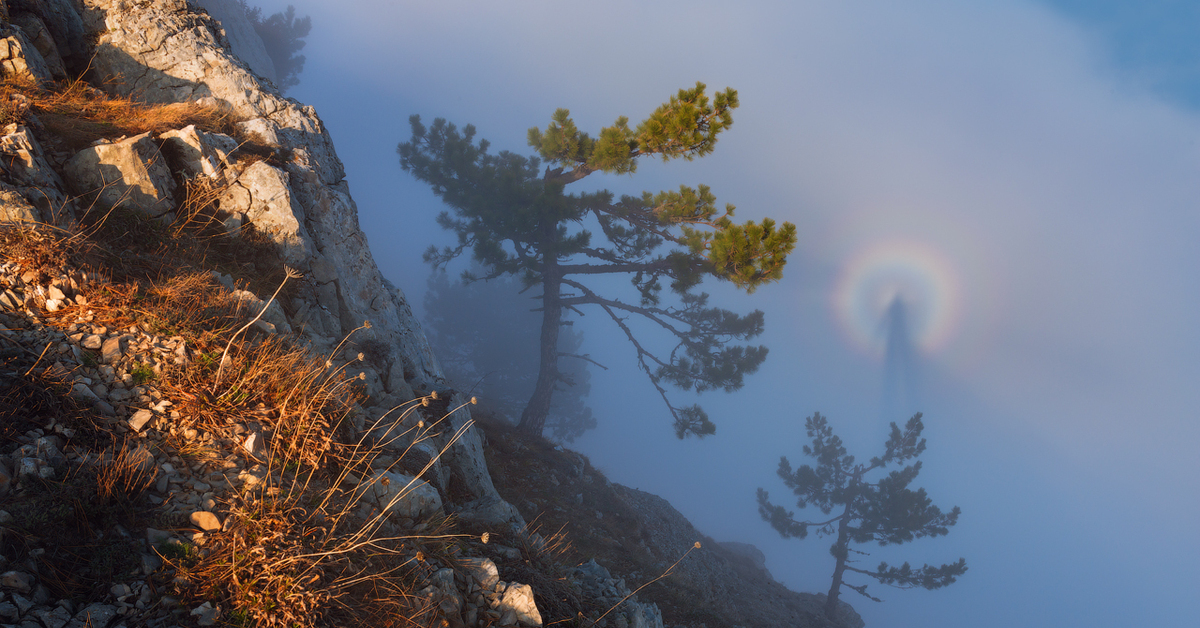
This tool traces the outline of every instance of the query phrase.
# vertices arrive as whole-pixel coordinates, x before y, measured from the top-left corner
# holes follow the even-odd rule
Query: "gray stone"
[[[5,184],[0,183],[0,223],[33,223],[42,221],[36,209],[21,195]],[[16,309],[12,298],[2,305],[7,309]]]
[[[13,593],[10,597],[21,615],[28,613],[35,603],[19,594]]]
[[[154,414],[149,410],[143,409],[139,409],[132,415],[128,421],[129,427],[135,431],[139,432],[154,420]]]
[[[0,587],[8,589],[12,589],[22,593],[27,593],[31,591],[35,582],[33,576],[27,573],[18,571],[7,571],[0,575]]]
[[[473,557],[461,559],[460,563],[465,570],[473,576],[483,589],[488,590],[493,590],[499,580],[499,576],[497,566],[488,558]]]
[[[262,40],[246,15],[243,5],[234,0],[193,0],[221,24],[227,42],[235,55],[249,66],[257,75],[274,83],[278,82],[273,61],[267,52]]]
[[[148,132],[112,143],[102,143],[82,150],[69,160],[63,170],[70,186],[80,195],[94,195],[100,208],[126,207],[151,217],[160,217],[174,209],[175,182],[165,160]]]
[[[38,83],[48,83],[53,81],[53,75],[50,68],[36,47],[19,27],[11,24],[0,28],[0,72],[5,76],[11,76],[25,78]]]
[[[11,622],[15,622],[19,618],[19,614],[18,610],[14,604],[8,601],[0,603],[0,621]]]
[[[251,455],[257,458],[264,458],[268,451],[265,439],[261,433],[257,431],[253,431],[248,436],[243,443],[243,449]]]
[[[245,290],[234,290],[231,295],[242,303],[245,308],[244,313],[247,319],[252,319],[262,313],[261,320],[270,323],[282,333],[292,333],[292,329],[281,305],[277,300],[271,300],[269,304],[260,299],[254,294]]]
[[[534,600],[532,589],[529,585],[510,583],[506,588],[503,596],[497,608],[504,612],[512,611],[517,620],[525,624],[538,627],[542,626],[542,619]]]
[[[425,481],[403,474],[391,472],[377,472],[362,489],[363,500],[385,512],[400,517],[419,519],[442,513],[442,500],[437,491]]]
[[[215,179],[228,167],[230,155],[237,146],[236,140],[222,134],[208,133],[198,129],[193,124],[181,129],[165,132],[159,135],[159,139],[163,141],[163,151],[174,170],[181,171],[191,177],[204,176]]]
[[[172,539],[172,533],[168,531],[160,530],[152,528],[146,528],[146,538],[147,542],[151,548],[156,548]]]
[[[47,610],[35,610],[33,613],[42,623],[45,628],[63,628],[72,618],[72,614],[67,610],[60,606]]]
[[[217,516],[211,512],[205,511],[192,512],[190,516],[191,523],[203,531],[208,532],[217,531],[221,529],[221,523]]]
[[[118,613],[115,606],[107,604],[94,603],[87,606],[77,613],[66,628],[103,628],[109,625],[116,617]]]
[[[108,338],[103,341],[101,351],[101,357],[102,361],[108,364],[112,364],[117,362],[122,357],[123,353],[122,343],[123,337],[114,336]]]
[[[210,602],[205,602],[192,610],[190,615],[197,617],[197,624],[201,626],[208,626],[215,625],[220,616],[220,608],[215,606]]]
[[[46,64],[48,69],[54,78],[66,79],[66,71],[63,60],[53,37],[43,22],[35,15],[28,13],[20,13],[11,16],[12,23],[20,27],[32,45],[36,48]]]
[[[78,383],[73,385],[72,389],[71,396],[81,401],[89,402],[94,404],[100,401],[92,389],[84,383]]]
[[[85,27],[96,36],[96,54],[91,68],[102,75],[127,77],[124,81],[106,84],[106,88],[122,95],[134,95],[151,102],[184,102],[207,99],[228,107],[236,117],[245,120],[267,117],[280,127],[281,141],[288,147],[296,147],[304,152],[304,165],[314,171],[323,183],[332,184],[344,179],[344,170],[326,130],[313,109],[283,98],[226,48],[217,21],[196,15],[185,0],[132,3],[121,0],[83,0]]]
[[[287,173],[261,161],[253,164],[240,175],[235,183],[219,201],[221,210],[232,213],[244,213],[257,230],[271,237],[276,244],[284,261],[296,267],[306,267],[308,259],[316,250],[303,224],[305,217],[304,209],[296,202],[289,186]]]
[[[81,344],[85,349],[92,350],[97,350],[101,349],[103,343],[103,339],[101,336],[94,334],[89,334],[83,338]]]
[[[265,118],[254,118],[237,124],[238,129],[243,136],[267,147],[274,148],[280,148],[281,144],[278,131],[279,125]]]
[[[17,186],[15,190],[42,213],[42,220],[53,220],[62,213],[68,205],[67,198],[62,191],[65,187],[63,181],[49,164],[40,145],[26,127],[10,124],[4,129],[4,134],[0,139],[0,155],[3,159],[7,174]]]
[[[237,479],[248,487],[254,486],[265,480],[267,476],[267,470],[260,465],[256,465],[248,469],[238,472]]]

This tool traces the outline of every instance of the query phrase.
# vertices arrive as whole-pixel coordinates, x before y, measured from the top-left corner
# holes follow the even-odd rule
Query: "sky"
[[[313,22],[301,84],[289,94],[316,108],[334,138],[380,270],[419,308],[429,271],[419,256],[428,245],[452,242],[433,221],[441,202],[399,168],[395,146],[409,137],[409,114],[473,124],[494,147],[527,153],[525,130],[546,124],[555,108],[569,107],[580,128],[594,131],[623,114],[637,121],[679,89],[703,80],[711,89],[736,88],[742,104],[712,155],[690,163],[643,164],[635,176],[590,177],[587,184],[629,194],[706,183],[745,220],[767,216],[796,223],[800,240],[781,281],[747,296],[723,286],[707,286],[722,307],[766,312],[768,360],[740,392],[699,397],[719,428],[713,438],[677,441],[660,400],[634,365],[633,353],[596,314],[581,321],[592,357],[613,368],[593,373],[592,402],[601,426],[575,444],[612,480],[664,496],[709,537],[757,544],[775,578],[797,591],[824,592],[833,569],[827,539],[783,540],[757,515],[754,490],[765,487],[777,503],[794,504],[775,473],[780,455],[803,465],[804,418],[819,410],[861,460],[878,454],[897,411],[885,407],[884,313],[893,296],[903,293],[912,327],[914,402],[923,413],[928,447],[918,482],[944,510],[958,504],[964,514],[948,536],[871,552],[870,561],[948,563],[965,556],[969,570],[956,585],[933,592],[870,587],[882,604],[842,591],[872,628],[937,627],[1192,626],[1200,612],[1200,541],[1195,533],[1200,506],[1200,293],[1196,270],[1200,265],[1200,4],[1168,1],[996,0],[652,2],[346,0],[338,3],[291,0]],[[290,3],[261,2],[268,14]]]

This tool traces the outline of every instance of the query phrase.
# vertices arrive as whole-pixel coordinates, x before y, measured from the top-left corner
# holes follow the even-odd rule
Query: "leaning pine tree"
[[[898,567],[882,562],[874,569],[861,569],[849,554],[867,555],[851,548],[851,544],[876,543],[882,546],[905,543],[917,538],[945,536],[961,514],[958,506],[944,514],[927,496],[925,490],[907,488],[922,468],[919,461],[874,479],[867,479],[869,473],[919,457],[927,444],[920,434],[924,428],[920,412],[908,420],[902,431],[894,422],[882,456],[873,458],[866,464],[856,463],[822,415],[816,413],[806,420],[807,434],[813,445],[803,447],[804,453],[817,461],[816,467],[805,465],[794,471],[786,457],[781,458],[777,473],[798,498],[798,507],[816,506],[824,515],[837,514],[822,521],[797,521],[792,512],[770,502],[768,492],[759,487],[757,495],[760,515],[785,538],[805,538],[812,527],[821,536],[836,535],[836,540],[829,550],[836,560],[831,586],[824,609],[827,617],[835,622],[840,589],[843,585],[876,602],[881,600],[868,594],[866,584],[856,585],[844,581],[847,572],[856,573],[895,587],[937,589],[951,584],[967,570],[965,559],[939,566],[925,565],[914,570],[907,561]]]
[[[734,224],[732,204],[719,209],[708,186],[617,198],[610,191],[567,193],[565,187],[595,173],[632,174],[642,157],[689,160],[711,153],[719,135],[732,124],[731,112],[738,104],[736,91],[729,88],[709,99],[701,82],[693,88],[682,90],[634,128],[624,116],[593,138],[577,129],[567,109],[557,109],[548,128],[529,130],[529,143],[541,157],[525,157],[506,151],[490,154],[487,140],[474,141],[474,126],[459,128],[439,118],[428,129],[413,115],[411,140],[398,146],[401,167],[426,184],[453,210],[439,215],[439,224],[457,234],[457,246],[428,250],[426,260],[440,268],[469,249],[486,271],[481,279],[517,274],[528,286],[541,285],[542,314],[538,379],[518,425],[526,433],[542,434],[559,371],[559,333],[565,311],[591,306],[604,312],[636,348],[638,362],[669,408],[678,437],[712,434],[716,429],[700,406],[675,407],[668,398],[664,383],[699,392],[714,389],[737,390],[766,357],[766,347],[734,344],[758,336],[764,328],[761,310],[744,316],[708,305],[708,294],[692,292],[706,275],[726,280],[748,292],[779,277],[796,240],[795,225],[766,220]],[[590,279],[605,275],[628,275],[639,296],[632,301],[599,293]],[[672,337],[673,347],[662,353],[640,338],[629,318],[639,316]],[[665,282],[677,296],[677,304],[664,305],[660,297]],[[601,238],[582,225],[586,220],[598,226]]]

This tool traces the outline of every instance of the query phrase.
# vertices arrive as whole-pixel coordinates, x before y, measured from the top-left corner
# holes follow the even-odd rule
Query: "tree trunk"
[[[554,388],[559,378],[557,363],[559,352],[558,346],[562,315],[562,308],[560,296],[562,276],[553,242],[544,242],[541,248],[543,256],[542,283],[543,287],[543,319],[540,337],[540,349],[539,372],[534,391],[522,414],[518,427],[518,431],[541,437],[549,412]],[[554,230],[547,237],[553,238]]]
[[[840,592],[849,552],[849,534],[848,529],[852,505],[854,501],[853,497],[847,505],[839,524],[838,540],[832,548],[832,552],[836,559],[836,564],[832,579],[832,583],[827,598],[824,609],[826,617],[832,621],[837,622],[837,610]]]

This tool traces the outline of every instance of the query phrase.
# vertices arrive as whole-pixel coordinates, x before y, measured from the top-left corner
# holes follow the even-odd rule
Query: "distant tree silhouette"
[[[303,39],[308,36],[311,30],[311,18],[307,16],[296,20],[294,6],[289,5],[285,11],[263,18],[261,8],[248,6],[245,0],[240,0],[248,18],[262,40],[268,54],[272,60],[276,75],[278,88],[283,92],[299,84],[299,76],[302,71],[306,60],[305,56],[298,54],[307,44]]]
[[[458,387],[479,396],[499,414],[515,423],[535,386],[538,370],[541,314],[533,310],[540,302],[524,294],[520,281],[507,277],[467,284],[449,277],[445,271],[435,270],[428,279],[425,301],[427,335],[448,377]],[[568,327],[561,332],[559,349],[565,357],[560,367],[561,375],[545,426],[547,434],[553,439],[569,442],[596,426],[596,420],[586,402],[590,387],[586,356],[580,356],[583,334]]]
[[[843,585],[875,601],[881,601],[867,593],[867,584],[853,585],[843,581],[846,571],[864,575],[894,587],[937,589],[951,584],[967,570],[965,559],[936,567],[928,564],[915,570],[906,562],[898,568],[882,561],[875,570],[858,568],[849,557],[851,552],[866,556],[866,552],[852,549],[850,545],[874,542],[882,546],[909,542],[917,538],[943,536],[957,521],[961,510],[956,506],[948,514],[935,507],[923,489],[912,490],[907,487],[918,475],[922,464],[918,461],[870,482],[866,474],[919,457],[926,447],[921,414],[913,415],[902,430],[893,422],[883,457],[872,458],[868,464],[856,464],[823,416],[817,413],[806,419],[807,434],[813,442],[803,448],[804,453],[817,461],[817,467],[805,465],[794,471],[785,456],[781,458],[777,473],[798,498],[798,507],[815,506],[828,516],[838,508],[838,514],[824,521],[796,521],[793,513],[770,502],[768,492],[759,487],[757,494],[760,515],[785,538],[805,538],[812,527],[822,536],[837,534],[837,538],[829,551],[837,560],[824,611],[828,618],[835,621],[840,589]]]

